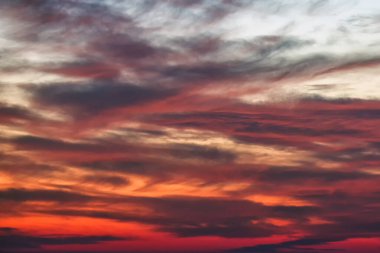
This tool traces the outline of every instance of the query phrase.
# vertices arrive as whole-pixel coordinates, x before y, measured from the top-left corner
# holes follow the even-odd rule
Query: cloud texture
[[[380,245],[380,169],[380,86],[379,21],[380,5],[376,1],[310,0],[297,1],[267,0],[106,0],[23,0],[13,1],[3,0],[0,4],[0,204],[0,252],[125,252],[161,252],[248,253],[303,252],[376,253]]]

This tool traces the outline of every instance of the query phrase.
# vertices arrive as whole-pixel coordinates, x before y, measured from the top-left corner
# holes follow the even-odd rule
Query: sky
[[[290,253],[380,253],[380,62],[380,1],[363,0],[0,0],[0,253]]]

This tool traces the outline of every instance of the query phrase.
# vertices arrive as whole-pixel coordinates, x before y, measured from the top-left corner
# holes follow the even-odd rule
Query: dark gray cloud
[[[21,149],[37,150],[58,151],[98,151],[104,151],[107,149],[101,145],[97,145],[93,143],[72,143],[57,139],[52,139],[43,137],[35,136],[20,136],[8,141],[12,143]]]
[[[311,252],[323,252],[326,250],[314,250],[311,248],[306,247],[309,246],[313,246],[326,244],[331,242],[335,242],[347,239],[338,237],[336,238],[302,238],[297,240],[282,242],[284,243],[272,244],[267,244],[250,247],[246,247],[238,249],[230,250],[226,252],[247,253],[269,253],[284,252],[281,250],[286,250],[286,252],[298,252],[302,251]],[[336,250],[327,250],[333,252]]]
[[[100,52],[104,54],[112,59],[117,59],[122,62],[130,62],[138,60],[141,60],[145,58],[150,58],[154,57],[157,53],[163,53],[164,49],[156,48],[151,45],[147,42],[143,41],[139,41],[135,39],[125,36],[116,36],[113,38],[107,38],[103,41],[93,45],[96,52]]]
[[[20,150],[37,151],[50,153],[52,152],[57,155],[68,153],[78,152],[89,153],[99,153],[97,154],[124,152],[131,151],[137,147],[132,144],[124,142],[124,143],[100,140],[93,139],[91,140],[85,140],[78,142],[73,142],[64,140],[45,137],[29,135],[22,135],[17,137],[6,139],[4,142],[11,144],[18,148]]]
[[[316,110],[315,115],[318,115],[323,116],[321,115],[330,116],[334,116],[338,118],[358,119],[358,120],[362,119],[363,120],[378,120],[380,117],[380,109],[374,108],[356,108],[358,109],[352,108],[354,109],[340,110],[342,111],[321,110]]]
[[[0,171],[13,177],[18,178],[16,177],[22,178],[40,176],[48,177],[52,174],[56,172],[63,172],[65,168],[44,163],[39,163],[20,155],[13,155],[6,153],[0,153]]]
[[[255,238],[271,236],[275,234],[282,234],[281,230],[277,227],[273,225],[266,223],[262,222],[262,223],[253,224],[254,221],[247,219],[238,218],[217,222],[218,223],[187,224],[172,226],[165,227],[161,230],[174,233],[178,236],[185,237],[212,236],[218,236],[228,238]]]
[[[179,128],[187,128],[216,131],[229,136],[237,142],[293,147],[315,151],[334,157],[333,153],[337,152],[337,158],[340,157],[339,152],[317,144],[314,140],[319,141],[343,138],[362,140],[364,144],[378,135],[375,127],[378,114],[378,103],[375,99],[371,101],[348,99],[329,100],[318,97],[309,97],[297,102],[297,107],[270,105],[234,105],[226,106],[223,110],[195,112],[157,114],[145,118],[146,121],[161,125]],[[371,156],[370,152],[365,152],[367,157]],[[341,149],[342,157],[344,154],[344,148]]]
[[[360,134],[360,131],[352,129],[337,129],[333,128],[329,129],[315,129],[307,127],[298,127],[276,124],[264,123],[256,122],[246,123],[248,125],[239,131],[245,132],[266,133],[276,133],[288,135],[301,135],[312,136],[335,135],[348,135],[352,136],[355,135]]]
[[[172,147],[171,147],[169,152],[174,156],[180,159],[187,158],[191,159],[193,158],[198,159],[207,160],[224,163],[225,162],[232,162],[236,159],[237,155],[235,153],[220,149],[212,147],[205,147],[197,145],[190,145],[182,144],[180,145],[176,145]]]
[[[88,61],[68,62],[70,63],[53,64],[49,66],[41,67],[41,71],[60,75],[64,77],[74,77],[93,79],[115,79],[120,76],[121,70],[117,67],[111,64],[107,63],[98,62],[94,60],[86,60]]]
[[[141,175],[154,173],[154,171],[158,170],[157,165],[157,164],[152,163],[145,161],[147,160],[142,161],[136,160],[114,160],[110,161],[103,161],[87,162],[76,164],[83,167],[86,167],[93,170],[101,171],[118,172],[134,174],[143,174]]]
[[[0,201],[13,201],[17,202],[32,201],[39,201],[60,202],[84,202],[88,201],[93,200],[93,197],[85,195],[75,192],[62,191],[56,190],[45,190],[15,189],[11,188],[9,189],[5,189],[0,191]]]
[[[13,233],[17,231],[17,229],[10,227],[0,227],[0,229],[1,233],[6,234],[8,234]]]
[[[160,136],[165,136],[166,134],[166,132],[161,130],[152,129],[136,128],[130,128],[126,127],[121,129],[120,130],[124,131],[129,134],[130,133],[138,135],[145,134],[143,135]]]
[[[146,224],[155,225],[159,231],[169,232],[176,236],[181,237],[215,236],[230,238],[232,238],[266,237],[275,234],[284,233],[279,228],[271,224],[263,222],[254,223],[258,218],[255,216],[247,216],[243,217],[237,216],[213,218],[211,221],[206,219],[207,215],[213,216],[210,214],[205,214],[204,218],[198,217],[179,217],[174,215],[174,212],[179,210],[174,209],[169,213],[161,213],[157,216],[152,216],[146,217],[134,214],[120,213],[103,211],[81,210],[66,210],[55,210],[49,211],[46,213],[63,216],[79,216],[106,219],[110,219],[125,222],[137,222]],[[193,206],[194,210],[197,207]]]
[[[174,196],[160,197],[162,198],[138,197],[126,197],[114,198],[108,201],[113,203],[134,204],[154,211],[154,214],[147,216],[139,213],[117,212],[111,210],[71,209],[66,208],[62,209],[42,210],[38,210],[35,212],[66,216],[79,216],[114,220],[126,222],[137,222],[157,226],[158,230],[172,233],[177,236],[182,237],[207,236],[217,236],[229,238],[262,237],[285,233],[285,230],[272,224],[266,222],[265,219],[271,217],[299,220],[304,219],[310,215],[318,213],[319,208],[312,207],[265,206],[250,201],[225,198],[217,198]]]
[[[340,162],[362,162],[363,164],[367,163],[368,164],[373,163],[377,161],[380,161],[380,159],[378,155],[378,149],[372,145],[368,144],[363,147],[351,147],[342,149],[333,153],[326,152],[322,152],[317,155],[319,157],[326,160]]]
[[[27,108],[24,107],[5,104],[0,102],[0,119],[3,125],[4,124],[10,123],[12,124],[16,124],[21,121],[25,123],[26,122],[31,122],[40,120],[44,120],[43,119],[32,111]]]
[[[46,245],[58,245],[81,244],[94,244],[109,241],[131,240],[132,237],[128,238],[128,237],[123,238],[119,237],[105,235],[97,236],[56,236],[58,235],[50,236],[36,236],[28,235],[23,233],[17,229],[13,228],[0,228],[1,233],[0,236],[1,252],[5,252],[22,249],[31,250],[35,248],[40,248]]]
[[[359,217],[373,219],[369,217],[364,215],[365,212],[376,212],[377,204],[378,200],[380,196],[380,192],[376,188],[373,192],[369,191],[358,194],[359,193],[351,193],[341,190],[330,190],[302,191],[295,194],[296,197],[302,199],[310,201],[324,207],[329,210],[334,211],[338,211],[344,209],[351,212],[356,214],[361,213]],[[363,207],[367,207],[363,209]]]
[[[244,59],[217,62],[213,61],[198,62],[194,64],[178,64],[173,66],[161,67],[152,67],[147,69],[151,71],[157,72],[159,76],[165,80],[169,79],[173,84],[207,84],[211,82],[217,82],[232,83],[236,85],[246,80],[258,80],[279,81],[283,79],[298,77],[303,77],[310,76],[323,70],[333,63],[340,60],[335,59],[330,56],[321,54],[293,60],[281,58],[277,58],[276,54],[280,54],[297,46],[300,41],[296,40],[295,42],[292,40],[288,41],[284,38],[285,42],[274,46],[262,46],[262,48],[252,49],[246,53],[250,56]],[[306,44],[309,42],[302,42]],[[256,46],[250,45],[254,48]]]
[[[373,178],[375,176],[364,172],[356,171],[347,171],[327,170],[323,170],[319,168],[269,168],[269,169],[259,172],[257,176],[259,180],[273,183],[275,182],[280,184],[285,183],[306,182],[315,180],[318,181],[329,182],[333,182],[345,180],[356,180]]]
[[[140,105],[145,103],[157,101],[175,95],[176,91],[158,87],[150,87],[128,84],[116,83],[112,81],[102,81],[85,84],[62,84],[46,85],[31,89],[34,95],[34,100],[39,103],[49,106],[56,106],[58,107],[72,109],[74,114],[85,115],[92,115],[106,110],[124,107]]]
[[[96,175],[88,175],[83,177],[84,182],[92,183],[102,185],[108,186],[107,185],[116,187],[125,186],[129,184],[128,180],[123,177],[117,176],[113,176],[98,174],[94,174]]]

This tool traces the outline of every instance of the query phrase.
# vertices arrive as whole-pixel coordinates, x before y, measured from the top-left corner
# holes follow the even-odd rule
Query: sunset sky
[[[380,246],[380,1],[372,0],[0,0],[0,253],[7,253],[357,253],[379,253]]]

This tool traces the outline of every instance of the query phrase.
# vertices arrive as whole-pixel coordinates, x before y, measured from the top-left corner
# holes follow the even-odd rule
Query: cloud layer
[[[98,1],[21,0],[0,2],[0,207],[0,246],[7,252],[201,252],[210,253],[233,252],[364,252],[374,253],[380,242],[379,196],[380,136],[380,86],[379,21],[380,5],[371,0],[355,1],[327,0],[283,1],[279,0],[193,1],[188,0]]]

